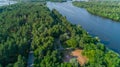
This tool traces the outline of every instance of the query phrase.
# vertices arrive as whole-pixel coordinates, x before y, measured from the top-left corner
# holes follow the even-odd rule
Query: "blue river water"
[[[0,6],[3,6],[16,3],[18,2],[14,1],[8,1],[0,0]]]
[[[90,35],[99,37],[102,43],[106,44],[104,45],[111,49],[119,53],[120,53],[120,23],[118,22],[113,21],[109,19],[107,19],[97,16],[93,15],[88,12],[83,8],[80,8],[73,6],[71,2],[58,3],[48,2],[47,5],[48,6],[50,10],[55,9],[60,12],[64,17],[65,15],[68,20],[69,21],[73,24],[80,24],[83,28],[84,29],[88,32],[89,32]]]

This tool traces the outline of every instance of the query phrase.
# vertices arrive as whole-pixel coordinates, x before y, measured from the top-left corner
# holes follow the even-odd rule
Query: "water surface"
[[[47,5],[48,6],[50,10],[55,9],[59,11],[62,15],[66,16],[69,21],[73,24],[80,24],[83,28],[84,29],[88,32],[93,36],[97,36],[102,40],[100,41],[106,45],[106,46],[115,51],[120,53],[120,23],[118,22],[117,22],[107,19],[96,16],[93,15],[87,12],[84,8],[80,8],[73,6],[71,2],[58,3],[48,2]]]
[[[0,6],[3,6],[16,3],[18,2],[14,1],[10,1],[0,0]]]

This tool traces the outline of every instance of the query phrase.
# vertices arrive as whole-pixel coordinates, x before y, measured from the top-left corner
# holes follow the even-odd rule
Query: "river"
[[[14,1],[10,1],[0,0],[0,6],[3,6],[16,3],[18,2]]]
[[[90,35],[99,37],[102,43],[106,44],[104,45],[111,49],[119,53],[120,53],[120,23],[113,21],[109,19],[107,19],[97,16],[91,14],[86,11],[86,9],[82,8],[80,8],[73,6],[71,2],[58,3],[48,2],[47,1],[47,6],[48,6],[50,10],[55,9],[60,12],[64,17],[65,15],[68,20],[69,21],[73,24],[80,24],[83,28],[84,29],[88,32],[89,32]]]

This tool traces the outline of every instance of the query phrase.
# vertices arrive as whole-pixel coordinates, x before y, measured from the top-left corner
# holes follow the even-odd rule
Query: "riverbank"
[[[111,2],[113,3],[109,2],[72,2],[73,4],[74,5],[78,7],[84,8],[90,13],[94,15],[100,16],[101,17],[106,18],[119,22],[120,21],[120,17],[119,12],[120,11],[119,8],[119,2]]]
[[[119,37],[120,31],[119,32],[120,28],[120,23],[113,21],[108,19],[102,18],[98,16],[93,15],[86,11],[87,10],[83,8],[75,7],[74,4],[73,6],[71,2],[60,3],[56,3],[48,2],[47,5],[51,10],[54,9],[58,10],[63,16],[66,16],[67,20],[71,22],[73,24],[80,24],[84,30],[85,29],[88,33],[89,32],[90,35],[94,37],[97,37],[95,36],[99,37],[101,42],[105,44],[105,46],[109,48],[110,49],[114,50],[116,52],[120,53],[120,48],[119,50],[120,45],[119,47],[120,41],[119,42],[120,38],[120,35]]]

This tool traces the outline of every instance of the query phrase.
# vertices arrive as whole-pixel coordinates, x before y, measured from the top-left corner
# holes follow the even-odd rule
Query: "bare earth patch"
[[[64,51],[64,56],[63,61],[65,62],[69,62],[71,60],[69,59],[76,58],[80,65],[82,66],[86,63],[87,63],[88,60],[87,57],[83,56],[82,53],[83,50],[79,49],[73,50],[69,49]]]
[[[71,52],[72,57],[73,56],[76,57],[78,61],[81,65],[82,67],[86,62],[87,64],[87,58],[86,57],[82,55],[82,50],[78,49],[77,49]]]

